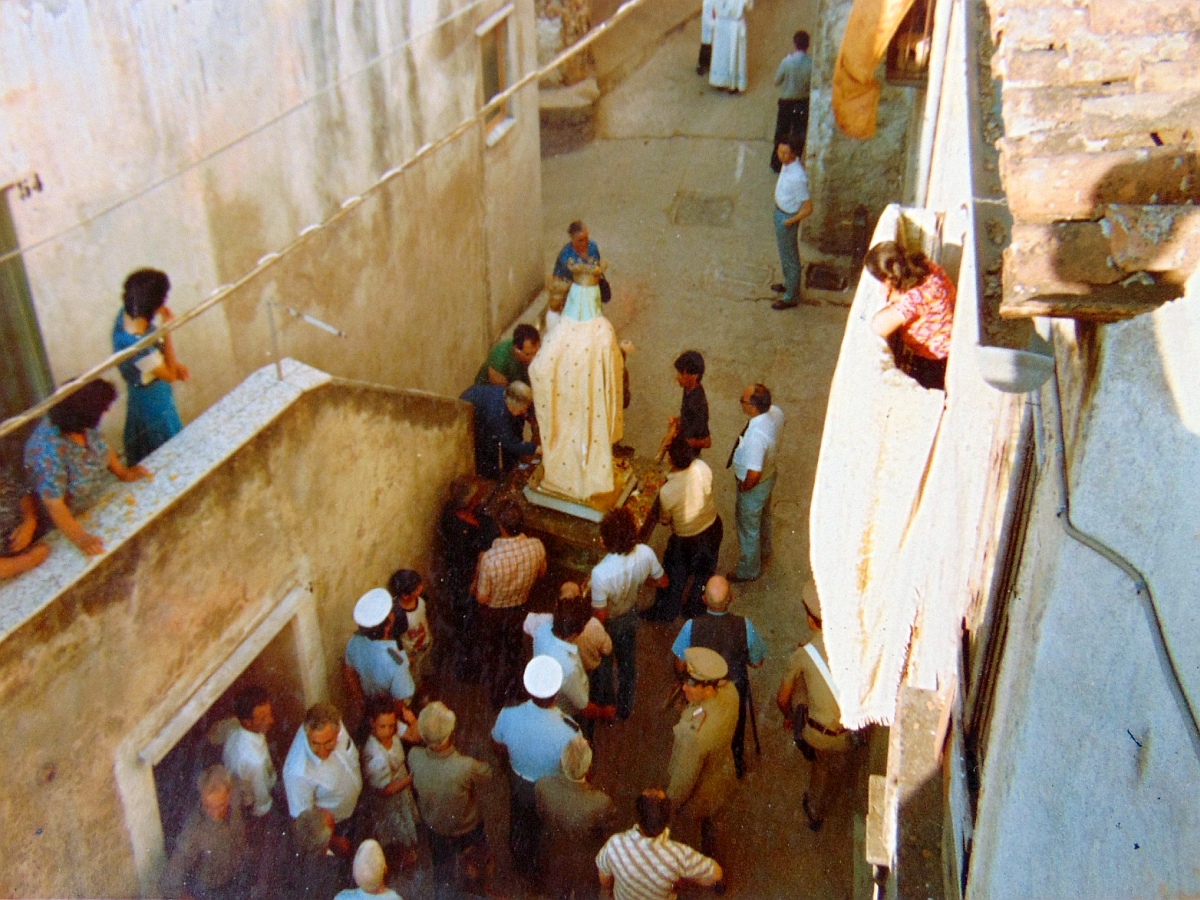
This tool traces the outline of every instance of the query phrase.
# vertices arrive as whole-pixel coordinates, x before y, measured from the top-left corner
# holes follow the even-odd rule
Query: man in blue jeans
[[[740,401],[743,411],[750,417],[729,457],[726,468],[732,468],[737,482],[735,513],[740,552],[737,570],[726,576],[733,583],[752,581],[760,577],[763,558],[771,554],[771,496],[776,478],[776,458],[784,421],[784,412],[772,404],[771,392],[763,384],[752,384],[744,390]]]
[[[669,583],[665,572],[652,549],[647,544],[638,543],[636,523],[631,512],[626,507],[618,507],[607,514],[600,523],[601,538],[607,554],[592,570],[591,583],[593,613],[605,626],[612,641],[617,680],[616,701],[616,716],[622,720],[628,719],[633,710],[636,679],[636,641],[638,621],[637,596],[643,583],[664,589]],[[608,695],[598,704],[607,706],[611,701],[611,665],[609,657],[604,657],[592,677],[601,679],[601,693]]]
[[[801,266],[798,247],[800,222],[812,214],[813,209],[808,187],[808,180],[797,150],[797,137],[777,144],[776,154],[782,166],[776,185],[774,218],[777,243],[784,283],[771,285],[773,290],[784,294],[771,308],[778,310],[789,309],[801,304],[819,306],[819,301],[802,299],[800,286]]]

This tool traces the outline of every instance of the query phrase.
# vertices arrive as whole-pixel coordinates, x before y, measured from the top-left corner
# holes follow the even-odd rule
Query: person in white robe
[[[745,15],[753,6],[753,0],[714,0],[715,21],[714,25],[712,59],[709,79],[712,86],[738,92],[747,90],[747,29]]]
[[[529,370],[541,436],[543,472],[542,490],[579,501],[614,490],[612,445],[623,437],[623,357],[612,324],[602,315],[598,284],[604,263],[597,265],[571,265],[573,282],[558,324],[546,337]]]

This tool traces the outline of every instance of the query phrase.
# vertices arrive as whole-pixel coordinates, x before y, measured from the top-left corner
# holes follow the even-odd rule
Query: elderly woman
[[[190,372],[176,357],[172,336],[168,333],[155,345],[145,348],[119,367],[128,388],[127,414],[124,437],[126,459],[129,465],[135,465],[183,429],[171,387],[172,382],[189,380]],[[164,324],[173,320],[173,314],[165,304],[171,286],[167,274],[154,269],[140,269],[128,276],[123,286],[123,307],[114,324],[112,338],[114,353],[126,349],[156,330],[154,322],[157,317]]]
[[[106,471],[123,481],[133,481],[151,476],[144,466],[125,467],[101,436],[96,426],[118,394],[108,381],[98,380],[87,384],[57,404],[34,430],[26,444],[24,459],[34,488],[54,523],[80,550],[91,556],[105,552],[102,540],[84,529],[75,517],[96,503],[110,483]]]
[[[897,367],[926,388],[943,390],[957,289],[946,272],[919,252],[908,252],[895,242],[888,241],[876,245],[869,250],[865,259],[866,269],[888,288],[888,302],[872,319],[871,326],[875,333],[884,338],[892,349]]]

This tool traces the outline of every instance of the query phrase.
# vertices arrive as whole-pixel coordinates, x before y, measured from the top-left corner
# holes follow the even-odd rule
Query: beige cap
[[[714,650],[702,647],[690,647],[685,652],[685,660],[688,676],[695,681],[702,682],[715,682],[727,677],[728,673],[728,665],[722,656]]]
[[[558,661],[547,655],[533,657],[524,670],[523,684],[530,695],[539,699],[547,699],[555,696],[562,685],[563,679],[562,669]]]
[[[354,622],[361,627],[368,628],[378,626],[384,622],[392,611],[392,596],[385,588],[374,588],[362,596],[357,602],[354,609]]]
[[[456,724],[456,717],[455,713],[438,700],[425,705],[418,718],[418,730],[422,738],[429,747],[439,747],[444,744],[453,732]]]

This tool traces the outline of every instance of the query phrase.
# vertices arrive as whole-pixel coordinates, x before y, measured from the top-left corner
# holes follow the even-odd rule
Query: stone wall
[[[592,0],[535,0],[535,9],[538,43],[538,66],[544,66],[565,49],[572,45],[589,31],[592,21]],[[542,87],[555,87],[575,84],[593,75],[590,49],[575,55],[542,80]]]
[[[364,194],[387,172],[472,117],[481,101],[478,25],[505,6],[503,0],[391,3],[350,0],[313,4],[114,4],[100,0],[68,0],[52,4],[0,3],[0,147],[0,183],[29,170],[38,172],[45,190],[11,202],[54,379],[71,377],[108,355],[122,280],[135,267],[166,269],[173,281],[172,306],[181,313],[251,270],[260,258],[291,243],[305,227],[328,218],[348,198]],[[175,392],[187,422],[272,356],[267,301],[293,307],[342,329],[340,339],[284,314],[279,319],[281,351],[339,375],[454,395],[467,383],[493,340],[536,294],[542,284],[537,88],[531,84],[509,104],[515,121],[498,140],[473,127],[370,194],[355,208],[178,335],[179,356],[192,367],[193,380]],[[510,78],[531,70],[537,61],[533,0],[518,0],[508,20]]]
[[[803,225],[802,239],[828,253],[845,254],[851,251],[853,211],[860,205],[867,206],[872,227],[888,203],[905,201],[905,181],[908,156],[917,149],[910,136],[921,113],[916,89],[883,85],[878,114],[878,125],[876,135],[867,141],[848,138],[837,129],[832,112],[832,77],[853,0],[821,0],[818,27],[813,35],[813,79],[809,133],[804,163],[809,176],[815,212]]]
[[[437,519],[448,481],[472,468],[470,410],[463,403],[336,380],[311,384],[210,470],[197,477],[188,458],[174,470],[155,457],[156,483],[130,486],[135,505],[115,498],[110,514],[124,521],[149,503],[147,492],[170,490],[177,495],[148,521],[125,525],[124,541],[106,538],[112,551],[80,571],[61,540],[47,565],[22,579],[63,579],[21,623],[5,629],[0,644],[0,715],[9,725],[10,751],[0,812],[6,835],[0,895],[11,897],[139,897],[134,850],[138,822],[154,810],[124,807],[114,772],[124,745],[150,715],[172,715],[179,688],[202,682],[232,652],[248,622],[269,614],[288,585],[300,582],[315,596],[320,648],[330,680],[313,691],[338,698],[340,685],[338,660],[353,626],[350,613],[355,599],[403,564],[428,573]],[[251,415],[256,405],[236,392],[184,433],[200,452],[222,439],[232,420]],[[21,587],[20,579],[4,587],[5,610]],[[272,369],[254,378],[275,379]]]

